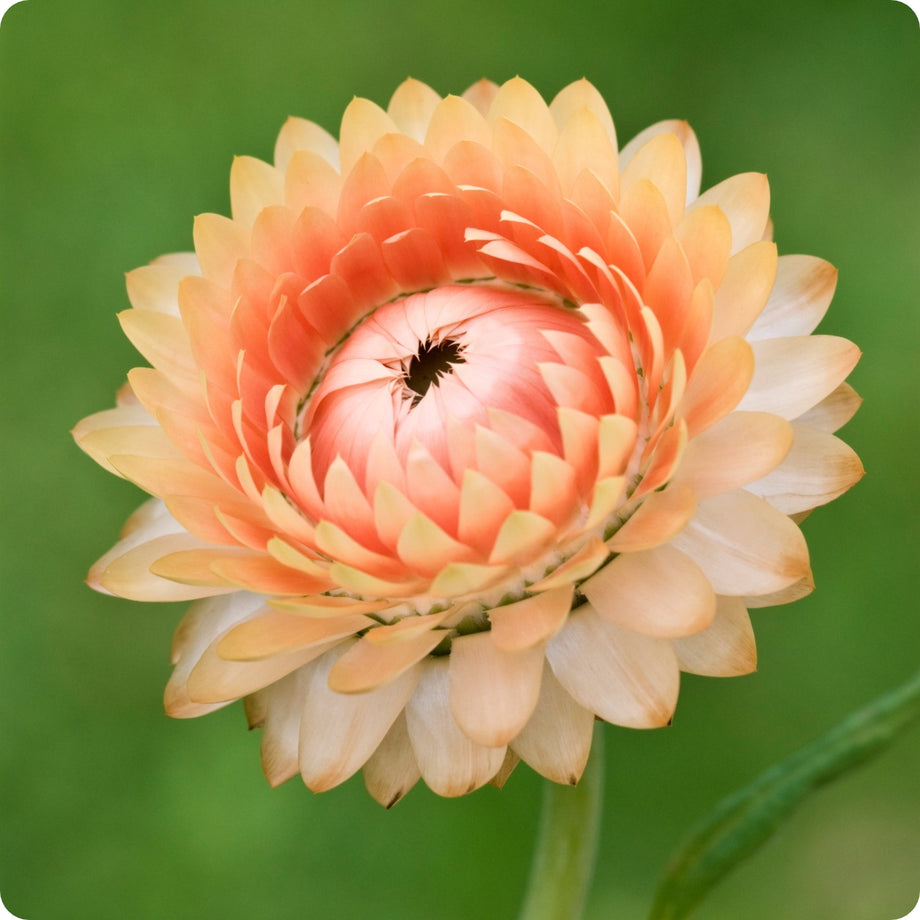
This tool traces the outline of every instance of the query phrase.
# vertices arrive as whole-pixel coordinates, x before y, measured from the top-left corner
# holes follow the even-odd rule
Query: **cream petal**
[[[556,127],[547,105],[535,88],[520,77],[515,77],[503,84],[499,89],[491,103],[487,117],[493,126],[501,119],[505,119],[523,128],[546,153],[551,154],[555,146],[558,136]]]
[[[250,226],[263,208],[273,205],[283,204],[284,198],[284,179],[282,174],[272,166],[258,159],[247,156],[239,156],[234,159],[231,169],[230,182],[231,210],[234,221],[246,226]]]
[[[715,617],[711,625],[705,630],[694,635],[674,640],[673,645],[679,665],[683,671],[706,676],[721,677],[738,676],[754,672],[757,661],[755,639],[749,615],[742,599],[731,597],[719,597]]]
[[[165,689],[164,702],[166,713],[175,718],[190,718],[216,710],[227,704],[230,700],[213,703],[203,703],[193,702],[188,695],[187,683],[190,672],[213,641],[237,623],[246,619],[263,607],[265,599],[259,595],[236,592],[228,596],[200,601],[190,607],[176,629],[172,645],[172,661],[175,666]]]
[[[420,777],[420,772],[410,742],[405,713],[399,715],[374,753],[365,764],[363,771],[366,788],[375,800],[386,808],[391,808],[413,787]]]
[[[764,238],[769,218],[770,192],[767,176],[759,173],[746,173],[733,176],[710,188],[688,206],[692,208],[709,205],[717,205],[724,211],[732,226],[732,253],[738,252],[751,244]]]
[[[342,176],[347,176],[361,157],[370,151],[381,137],[389,133],[399,133],[399,128],[390,116],[381,108],[369,100],[359,97],[354,99],[346,108],[342,119],[339,138]]]
[[[551,102],[549,108],[558,128],[562,131],[571,118],[578,115],[583,109],[589,111],[603,127],[615,151],[617,144],[614,122],[606,103],[598,90],[586,79],[580,79],[563,88]]]
[[[860,356],[860,350],[848,340],[835,336],[813,335],[753,342],[754,374],[747,392],[738,404],[738,408],[749,411],[768,411],[792,421],[816,405],[839,386],[855,366]]]
[[[506,752],[505,758],[498,772],[489,780],[489,784],[498,789],[502,789],[509,778],[520,761],[520,758],[509,748]]]
[[[220,656],[217,650],[222,635],[211,643],[191,669],[186,686],[189,699],[200,703],[215,703],[235,700],[252,693],[273,683],[323,654],[341,640],[335,640],[256,661],[227,661]]]
[[[706,498],[742,487],[762,477],[781,463],[788,453],[792,444],[793,434],[790,424],[778,416],[767,413],[733,412],[690,441],[673,480],[674,484],[685,483],[701,498]]]
[[[561,686],[548,664],[544,664],[540,693],[533,715],[511,744],[511,748],[529,765],[544,777],[558,783],[575,785],[582,775],[590,753],[595,718],[593,712],[580,706]]]
[[[245,227],[221,215],[206,213],[197,216],[194,221],[193,232],[195,250],[203,275],[215,283],[229,287],[234,269],[238,260],[247,256],[249,252],[249,236]]]
[[[716,599],[710,582],[696,564],[687,556],[671,546],[663,545],[647,551],[622,554],[616,557],[583,584],[580,589],[602,618],[623,628],[651,636],[668,638],[690,635],[704,629],[711,623],[716,607]]]
[[[395,680],[373,691],[362,694],[339,694],[328,687],[329,672],[350,643],[325,654],[310,672],[303,708],[300,732],[300,768],[305,784],[314,792],[325,791],[343,782],[364,765],[379,746],[412,695],[419,677],[419,668],[411,669]]]
[[[276,787],[300,772],[299,761],[300,729],[304,700],[312,664],[309,664],[247,698],[247,705],[256,707],[265,714],[261,725],[261,761],[263,771],[271,786]]]
[[[432,116],[441,101],[441,97],[429,86],[417,80],[411,78],[404,81],[393,94],[387,109],[389,115],[403,133],[421,143],[425,141],[426,132]]]
[[[779,258],[775,283],[765,308],[746,336],[750,341],[810,334],[822,319],[832,299],[837,284],[837,271],[834,266],[822,259],[807,255],[784,255]]]
[[[191,350],[188,335],[181,319],[175,315],[147,310],[132,309],[120,312],[118,318],[125,334],[143,356],[155,367],[172,378],[196,381],[199,373]]]
[[[702,500],[693,519],[673,541],[673,545],[691,557],[706,574],[718,594],[733,595],[760,595],[780,590],[808,576],[810,571],[807,547],[800,530],[790,519],[763,500],[743,490]]]
[[[621,185],[624,190],[637,181],[648,180],[663,194],[671,224],[676,225],[683,216],[685,204],[689,198],[687,188],[687,167],[682,144],[676,135],[669,133],[659,133],[651,136],[624,161],[621,157]]]
[[[568,195],[574,187],[580,174],[585,170],[590,170],[613,195],[617,194],[619,180],[617,155],[615,143],[611,138],[607,128],[597,116],[586,107],[574,112],[560,128],[559,140],[553,152],[553,161],[559,176],[563,193]]]
[[[807,412],[797,418],[797,423],[831,433],[836,431],[850,420],[858,409],[862,402],[861,398],[849,384],[844,383],[839,386],[828,396]]]
[[[679,670],[670,641],[646,636],[623,629],[602,619],[588,603],[574,610],[562,631],[551,640],[547,647],[547,658],[559,682],[578,704],[611,723],[636,728],[660,727],[668,723],[676,705],[679,686]]]
[[[286,169],[295,153],[299,151],[306,151],[319,155],[337,171],[339,167],[339,150],[338,143],[332,135],[314,122],[293,116],[288,118],[278,135],[274,150],[274,163],[277,169]]]
[[[686,205],[689,206],[699,195],[702,168],[700,148],[695,134],[687,122],[679,120],[664,120],[653,125],[639,133],[626,144],[620,154],[621,169],[626,168],[633,156],[653,138],[663,134],[673,134],[678,138],[683,149],[686,162]]]
[[[178,285],[183,276],[200,274],[200,267],[195,253],[175,253],[160,257],[147,265],[128,272],[126,276],[126,286],[129,299],[134,308],[144,310],[153,311],[175,316],[179,315],[177,296]]]
[[[816,588],[811,572],[801,579],[781,590],[767,594],[756,596],[748,596],[743,599],[745,604],[749,608],[760,608],[781,605],[794,602],[807,596]]]
[[[491,146],[492,133],[486,120],[473,104],[464,98],[453,96],[446,96],[432,113],[425,139],[426,146],[436,162],[443,162],[448,151],[457,144],[472,142],[485,147]]]
[[[489,631],[453,638],[449,659],[450,697],[451,711],[458,726],[475,743],[492,748],[506,745],[521,730],[532,714],[537,702],[544,657],[543,646],[539,645],[517,651],[506,651],[498,647]]]
[[[487,747],[472,742],[457,725],[451,712],[449,666],[447,660],[428,660],[421,665],[423,672],[415,693],[405,708],[409,735],[422,777],[432,790],[443,796],[452,797],[468,793],[488,782],[501,768],[506,752],[505,746]]]
[[[749,491],[763,498],[776,508],[786,514],[799,513],[829,502],[853,486],[864,474],[862,463],[852,448],[831,434],[797,424],[793,424],[794,438],[791,449],[783,462],[770,473],[747,486]]]

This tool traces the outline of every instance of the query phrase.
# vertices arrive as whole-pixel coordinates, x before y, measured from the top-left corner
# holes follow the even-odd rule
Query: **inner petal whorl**
[[[385,304],[360,324],[337,351],[306,408],[299,432],[311,439],[315,478],[321,483],[330,464],[341,455],[359,482],[363,482],[371,445],[381,434],[389,441],[399,462],[403,465],[413,444],[420,444],[458,483],[463,474],[452,454],[450,431],[455,445],[461,430],[467,449],[477,427],[494,428],[494,413],[520,420],[517,449],[527,452],[537,449],[562,454],[562,441],[557,414],[558,400],[545,381],[541,366],[565,364],[557,343],[560,334],[582,340],[589,354],[600,357],[605,352],[577,310],[563,306],[551,296],[500,285],[448,285]],[[598,394],[584,392],[585,408],[596,403]]]

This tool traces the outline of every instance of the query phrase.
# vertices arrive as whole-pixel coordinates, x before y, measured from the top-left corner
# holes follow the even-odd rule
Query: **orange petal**
[[[632,516],[606,541],[609,549],[615,553],[632,552],[653,548],[670,540],[683,529],[692,518],[697,507],[697,498],[690,488],[680,485],[671,485],[665,490],[653,493],[644,499]]]
[[[492,628],[490,634],[497,649],[508,652],[516,652],[539,646],[553,636],[563,625],[571,607],[573,596],[572,582],[556,588],[543,590],[523,600],[493,608],[488,612]]]

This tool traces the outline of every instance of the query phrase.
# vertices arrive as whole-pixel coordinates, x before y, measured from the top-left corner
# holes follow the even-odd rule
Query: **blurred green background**
[[[10,9],[0,28],[0,392],[2,396],[2,639],[0,643],[0,892],[9,911],[28,920],[205,920],[514,917],[526,878],[541,793],[538,777],[520,767],[502,793],[490,788],[458,801],[441,800],[420,786],[389,814],[368,798],[360,778],[318,797],[295,781],[271,792],[258,769],[258,733],[247,734],[240,705],[192,722],[171,721],[160,708],[171,634],[182,607],[134,604],[96,595],[82,584],[86,569],[111,543],[140,494],[103,472],[76,449],[67,432],[82,415],[110,406],[127,369],[139,362],[113,316],[127,305],[122,274],[162,253],[190,248],[193,214],[228,210],[227,173],[234,153],[270,157],[276,132],[288,114],[307,116],[332,130],[355,93],[384,104],[400,80],[412,74],[444,93],[459,91],[483,75],[499,81],[521,73],[548,97],[581,75],[593,80],[611,105],[622,141],[664,116],[687,118],[700,134],[705,186],[747,169],[769,173],[779,251],[820,254],[841,268],[837,298],[821,330],[855,339],[866,353],[852,379],[866,401],[844,436],[862,455],[869,475],[852,493],[805,522],[819,590],[794,606],[756,612],[760,673],[731,681],[685,678],[674,727],[646,733],[609,728],[604,832],[589,918],[642,919],[667,856],[689,825],[722,796],[918,667],[920,323],[920,27],[912,11],[894,0],[724,0],[719,3],[513,0],[387,2],[268,0],[26,0]],[[920,733],[917,727],[880,759],[817,796],[699,910],[699,920],[892,920],[907,913],[920,892]]]

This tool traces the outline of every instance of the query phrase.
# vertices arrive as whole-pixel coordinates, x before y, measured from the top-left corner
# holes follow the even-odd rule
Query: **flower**
[[[278,136],[274,165],[239,156],[231,170],[232,219],[205,213],[194,221],[195,253],[164,256],[126,278],[132,308],[119,316],[126,334],[152,366],[131,370],[116,408],[88,417],[74,431],[80,446],[106,468],[155,495],[130,518],[120,541],[92,568],[88,582],[98,590],[137,600],[195,600],[176,633],[165,707],[173,717],[199,716],[244,697],[249,724],[261,727],[263,769],[273,785],[300,773],[311,790],[331,789],[362,768],[370,794],[390,806],[421,778],[448,797],[504,780],[520,759],[557,783],[576,783],[588,758],[595,718],[634,728],[666,725],[676,706],[680,671],[725,676],[751,672],[756,658],[748,608],[792,601],[812,590],[807,548],[796,521],[854,484],[863,471],[855,453],[832,434],[859,406],[846,379],[860,353],[844,338],[810,335],[831,301],[837,272],[822,259],[778,254],[770,234],[768,180],[756,173],[737,175],[699,194],[701,164],[696,138],[685,122],[661,121],[617,151],[614,123],[598,91],[584,79],[565,88],[549,106],[524,79],[499,86],[485,81],[446,99],[413,79],[401,84],[386,110],[358,98],[345,111],[338,142],[313,123],[291,117]]]

